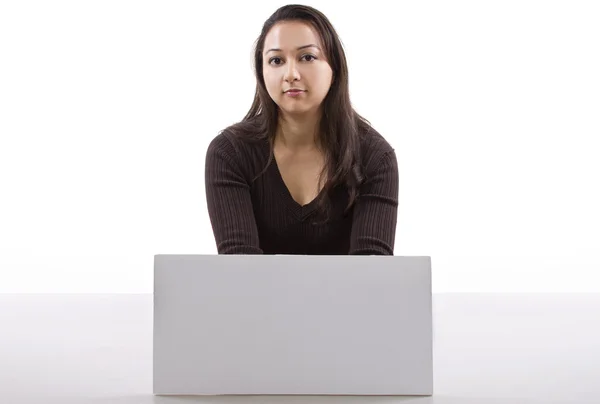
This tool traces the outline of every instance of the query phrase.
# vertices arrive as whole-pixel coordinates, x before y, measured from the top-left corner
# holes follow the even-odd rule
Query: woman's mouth
[[[296,90],[292,90],[285,92],[285,94],[292,97],[296,97],[305,92],[306,91]]]

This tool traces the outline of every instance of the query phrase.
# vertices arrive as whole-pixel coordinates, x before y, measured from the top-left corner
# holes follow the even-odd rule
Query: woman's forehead
[[[287,52],[294,52],[306,48],[310,45],[312,50],[321,49],[321,42],[318,33],[308,24],[300,22],[283,22],[275,25],[268,33],[265,38],[264,48],[266,53],[272,50]]]

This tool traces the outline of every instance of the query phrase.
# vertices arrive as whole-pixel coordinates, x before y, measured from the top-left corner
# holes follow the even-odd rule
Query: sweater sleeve
[[[208,211],[213,232],[219,254],[264,254],[259,245],[259,238],[251,198],[249,185],[241,165],[243,161],[236,155],[236,150],[226,136],[222,134],[212,140],[207,150],[205,165],[205,186]]]
[[[374,167],[367,170],[365,180],[360,188],[359,197],[354,208],[354,212],[349,255],[393,255],[397,220],[399,178],[397,160],[394,149],[388,151],[379,159],[374,162]]]

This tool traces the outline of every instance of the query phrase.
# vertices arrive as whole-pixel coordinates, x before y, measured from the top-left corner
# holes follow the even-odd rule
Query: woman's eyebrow
[[[310,47],[314,47],[320,50],[320,47],[314,44],[307,44],[309,45],[304,45],[297,48],[296,50],[299,50]],[[266,53],[268,53],[272,51],[281,51],[281,49],[277,48],[271,48],[273,49],[269,49]]]

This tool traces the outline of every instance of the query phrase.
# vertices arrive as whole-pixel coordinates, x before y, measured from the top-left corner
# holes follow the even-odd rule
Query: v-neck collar
[[[317,206],[317,202],[324,190],[324,187],[315,198],[306,205],[301,205],[294,199],[281,174],[275,157],[273,155],[272,161],[269,168],[273,179],[275,188],[280,191],[279,193],[283,200],[290,210],[298,219],[303,220],[305,219],[314,212]]]

